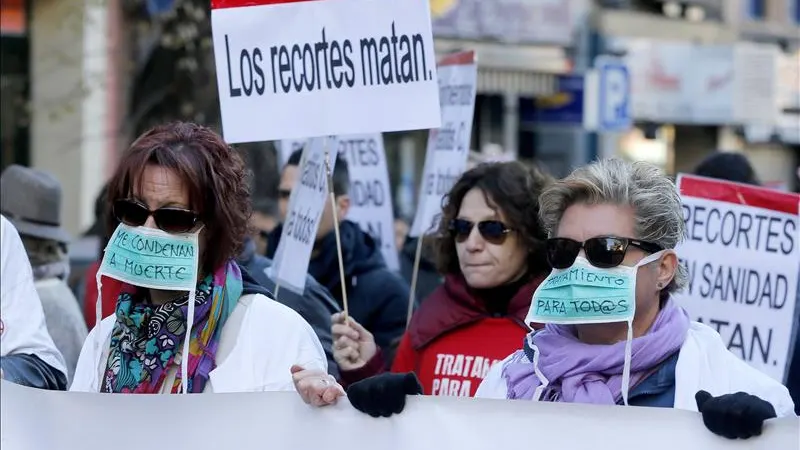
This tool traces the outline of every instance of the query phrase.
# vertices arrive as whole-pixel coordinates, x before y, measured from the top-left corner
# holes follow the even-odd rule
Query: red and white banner
[[[405,0],[401,2],[378,2],[371,0],[213,0],[211,18],[223,131],[226,142],[235,143],[310,137],[433,128],[440,126],[438,86],[428,0]]]
[[[798,299],[798,275],[800,271],[800,195],[758,187],[682,174],[677,181],[683,204],[683,214],[687,232],[685,241],[677,250],[681,263],[688,271],[688,287],[674,298],[689,312],[692,320],[699,320],[717,330],[733,353],[783,383],[796,333],[793,329]]]

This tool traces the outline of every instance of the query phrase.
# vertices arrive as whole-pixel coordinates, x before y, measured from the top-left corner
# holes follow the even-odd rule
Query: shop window
[[[16,36],[1,36],[0,41],[0,170],[11,164],[29,165],[29,128],[28,101],[29,97],[28,54],[28,38]]]
[[[27,30],[27,6],[25,0],[0,0],[0,35],[5,36],[24,36]]]
[[[799,26],[800,26],[800,0],[795,0],[790,3],[790,8],[793,8],[792,15],[791,13],[790,17],[793,17],[795,23]]]
[[[744,9],[743,14],[745,18],[753,20],[764,20],[766,17],[766,0],[744,0],[742,3]]]

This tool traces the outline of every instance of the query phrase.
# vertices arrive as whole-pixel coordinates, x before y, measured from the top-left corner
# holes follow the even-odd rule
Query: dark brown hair
[[[528,249],[527,268],[527,275],[536,275],[548,272],[550,268],[545,255],[545,243],[547,235],[539,221],[539,194],[554,180],[535,166],[514,161],[497,163],[483,163],[464,173],[453,186],[443,200],[442,214],[436,239],[437,259],[437,268],[443,274],[461,273],[454,240],[449,231],[449,223],[458,216],[462,201],[466,194],[475,187],[482,191],[489,206],[504,216],[505,225],[516,231],[520,245],[524,245]]]
[[[153,128],[140,136],[122,156],[116,172],[109,182],[108,193],[108,206],[106,216],[108,233],[113,233],[119,223],[114,216],[111,206],[115,200],[131,197],[135,185],[139,185],[146,166],[152,164],[174,170],[188,188],[190,208],[198,213],[204,226],[203,232],[205,248],[201,265],[205,273],[213,272],[227,261],[237,256],[248,233],[251,208],[249,185],[243,161],[240,156],[211,129],[191,123],[177,122]]]

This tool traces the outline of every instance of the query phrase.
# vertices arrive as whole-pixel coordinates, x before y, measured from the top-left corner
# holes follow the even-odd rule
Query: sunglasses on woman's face
[[[144,225],[149,217],[152,215],[157,227],[162,230],[169,233],[182,233],[187,232],[194,228],[199,219],[198,214],[193,211],[181,208],[169,207],[163,207],[155,210],[151,210],[141,203],[135,200],[129,199],[121,199],[115,201],[113,205],[113,212],[116,219],[121,222],[127,225],[136,227]]]
[[[583,242],[567,238],[551,238],[546,241],[546,256],[552,267],[558,269],[566,269],[572,265],[583,248],[587,259],[593,266],[600,268],[612,268],[620,265],[623,261],[629,246],[636,247],[648,253],[655,253],[663,249],[657,244],[633,239],[609,236],[591,238]]]
[[[505,240],[508,233],[512,230],[499,221],[495,220],[486,220],[477,223],[463,219],[454,219],[450,221],[449,230],[456,242],[461,243],[467,240],[472,230],[476,225],[479,232],[483,239],[492,244],[497,245],[501,245]]]

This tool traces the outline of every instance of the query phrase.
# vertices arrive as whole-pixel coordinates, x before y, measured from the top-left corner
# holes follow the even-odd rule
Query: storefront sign
[[[775,122],[774,103],[775,95],[774,80],[777,57],[776,49],[771,47],[745,44],[729,45],[697,45],[685,42],[668,42],[645,39],[612,38],[607,39],[606,48],[615,52],[622,52],[632,74],[632,105],[633,115],[636,119],[663,123],[713,125],[742,124],[771,124]]]
[[[497,40],[510,43],[530,43],[568,45],[572,42],[574,26],[585,7],[586,2],[579,0],[513,0],[497,1],[475,0],[431,0],[431,11],[434,35],[438,37],[479,40]]]

